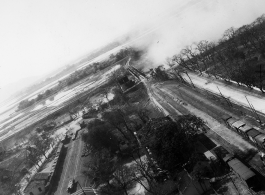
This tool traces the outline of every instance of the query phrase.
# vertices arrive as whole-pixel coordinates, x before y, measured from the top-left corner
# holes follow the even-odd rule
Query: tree
[[[131,142],[131,138],[130,137],[134,136],[134,130],[131,123],[130,124],[129,113],[129,109],[116,108],[102,113],[102,116],[103,120],[107,122],[121,134],[124,138],[130,142]]]
[[[197,45],[196,49],[198,52],[198,57],[199,61],[200,61],[204,64],[205,70],[209,75],[209,67],[210,67],[209,63],[210,59],[209,54],[209,48],[210,50],[209,42],[205,40],[200,41]]]
[[[160,157],[156,159],[158,163],[162,168],[169,170],[172,174],[176,169],[176,166],[182,165],[188,161],[195,148],[194,147],[193,142],[195,138],[195,135],[203,129],[204,122],[199,118],[192,115],[186,115],[181,117],[175,122],[170,120],[164,119],[159,120],[154,123],[150,123],[147,127],[146,126],[148,134],[144,136],[148,137],[145,142],[148,142],[145,144],[149,145],[155,156]]]
[[[31,148],[35,148],[34,154],[40,157],[37,158],[41,159],[41,156],[44,156],[47,160],[47,158],[46,154],[49,149],[51,146],[52,141],[53,141],[51,137],[50,138],[50,134],[46,132],[42,132],[42,134],[40,136],[34,135],[29,139],[29,143],[31,144]]]
[[[89,159],[89,160],[85,165],[88,169],[83,173],[88,176],[90,180],[94,181],[97,184],[109,183],[110,179],[114,178],[113,177],[113,173],[116,169],[117,164],[115,159],[114,157],[109,150],[105,149],[100,150],[100,151],[93,153]]]
[[[121,189],[124,193],[125,195],[129,195],[128,194],[127,190],[132,186],[135,180],[134,177],[134,173],[135,173],[133,169],[125,165],[124,165],[117,167],[117,168],[113,174],[113,185],[117,187],[117,189]]]
[[[148,122],[150,118],[149,116],[150,114],[150,110],[148,110],[145,106],[146,106],[148,102],[147,103],[146,102],[144,106],[143,104],[144,103],[140,103],[136,105],[135,104],[133,108],[134,108],[137,115],[142,122],[143,124],[144,122],[144,124]],[[150,99],[146,100],[149,101],[149,100]]]
[[[35,147],[29,146],[26,148],[26,160],[27,160],[29,164],[34,165],[39,168],[40,168],[39,164],[38,164],[41,158],[39,151],[38,153]]]
[[[189,66],[185,59],[183,54],[182,53],[178,53],[180,54],[174,55],[172,60],[177,63],[178,66],[181,66],[185,68],[186,69],[191,71],[193,69],[190,67]]]
[[[90,146],[93,152],[97,152],[102,150],[105,149],[109,150],[110,152],[114,154],[119,148],[118,137],[114,134],[113,129],[109,124],[96,120],[94,123],[94,125],[89,125],[90,127],[88,132],[84,134],[83,134],[82,138],[86,144]]]
[[[169,67],[173,68],[171,67],[175,66],[174,60],[173,59],[168,57],[167,59],[166,57],[166,63]]]
[[[112,89],[112,92],[114,96],[113,101],[112,99],[111,103],[113,106],[118,105],[130,104],[128,103],[129,99],[127,95],[123,93],[119,87],[116,87]]]
[[[181,54],[185,57],[187,62],[191,64],[194,67],[191,67],[195,70],[197,70],[201,73],[202,73],[201,66],[200,68],[199,63],[196,51],[194,48],[194,45],[189,45],[191,46],[186,46],[184,50],[183,48],[181,51]]]

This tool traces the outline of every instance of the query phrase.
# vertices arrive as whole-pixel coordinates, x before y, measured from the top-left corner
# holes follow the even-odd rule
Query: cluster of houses
[[[50,170],[47,172],[43,170],[42,172],[37,173],[33,176],[28,184],[24,190],[24,194],[27,195],[42,195],[50,191],[51,189],[51,185],[49,184],[53,183],[54,180],[58,171],[59,165],[60,160],[62,155],[63,144],[61,143],[60,143],[55,155],[55,157],[52,163]]]

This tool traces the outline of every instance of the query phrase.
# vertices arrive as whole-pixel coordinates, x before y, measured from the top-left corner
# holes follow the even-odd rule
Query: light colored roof
[[[232,159],[232,160],[228,162],[228,163],[233,169],[234,170],[240,175],[240,177],[246,181],[248,179],[256,175],[255,174],[253,171],[250,170],[250,169],[237,159]]]
[[[232,126],[236,128],[238,128],[245,125],[245,123],[241,121],[238,121],[232,124]]]
[[[215,152],[212,152],[208,150],[208,151],[203,154],[205,155],[207,159],[212,160],[216,160],[217,159],[215,155],[213,153]]]

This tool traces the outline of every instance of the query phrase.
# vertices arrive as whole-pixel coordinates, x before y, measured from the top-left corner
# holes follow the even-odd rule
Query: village
[[[85,55],[86,51],[77,50],[93,42],[85,42],[86,35],[74,50],[66,49],[67,53],[63,58],[68,59],[69,63],[60,67],[22,90],[0,104],[0,195],[193,195],[265,195],[265,36],[265,14],[260,15],[261,11],[251,14],[246,11],[234,12],[243,4],[231,2],[222,2],[223,7],[203,0],[197,2],[191,1],[173,4],[169,3],[145,2],[149,7],[141,8],[130,5],[143,18],[147,17],[145,13],[153,14],[152,22],[141,30],[130,30],[120,38],[111,38],[112,42],[96,43],[99,48]],[[125,4],[116,2],[112,5],[105,2],[109,9],[116,12],[120,22],[128,20],[129,10]],[[84,4],[85,10],[79,14],[87,14],[87,10],[97,9],[102,6],[95,2],[90,5]],[[80,52],[78,60],[70,60],[66,57],[72,55],[75,50]],[[235,20],[225,19],[221,13],[225,13],[235,15]],[[67,9],[82,8],[78,5],[63,4]],[[210,28],[197,27],[208,20]],[[169,6],[162,12],[156,12],[163,4]],[[257,10],[259,6],[249,3],[249,9]],[[210,19],[220,15],[214,23]],[[99,10],[90,15],[98,16]],[[196,13],[190,22],[188,17]],[[200,23],[196,24],[197,17],[201,19]],[[110,24],[110,30],[103,33],[114,31]],[[137,23],[132,22],[133,26],[138,28]],[[62,26],[68,23],[63,19]],[[30,5],[27,9],[40,4]],[[43,22],[48,25],[52,20]],[[108,17],[114,17],[113,11]],[[130,22],[124,22],[124,28]],[[38,68],[44,72],[44,66]],[[244,12],[244,17],[237,18]],[[128,11],[121,15],[123,9]],[[50,6],[44,8],[50,11]],[[213,14],[215,9],[220,11]],[[69,29],[62,32],[68,33]]]

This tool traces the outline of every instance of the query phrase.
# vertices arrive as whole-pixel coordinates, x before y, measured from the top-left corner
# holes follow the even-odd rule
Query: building
[[[43,195],[45,192],[45,186],[48,181],[50,176],[49,172],[42,172],[35,174],[35,175],[31,180],[25,189],[24,192],[25,195]]]

